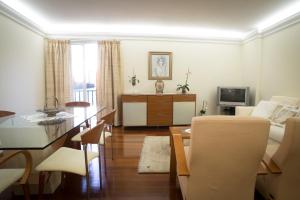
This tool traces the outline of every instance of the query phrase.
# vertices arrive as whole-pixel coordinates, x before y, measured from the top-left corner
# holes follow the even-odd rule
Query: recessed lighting
[[[278,11],[274,13],[267,18],[263,20],[256,25],[256,27],[259,33],[260,33],[270,27],[285,20],[294,15],[298,14],[300,11],[300,1],[297,1]]]

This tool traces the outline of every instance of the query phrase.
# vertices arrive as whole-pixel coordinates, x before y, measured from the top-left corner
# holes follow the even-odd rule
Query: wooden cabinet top
[[[161,94],[151,93],[139,93],[135,94],[127,93],[129,94],[124,93],[126,94],[122,94],[122,96],[164,96],[168,95],[177,96],[196,96],[196,94],[190,93],[185,94],[173,93],[165,93]]]
[[[181,94],[173,93],[155,94],[148,94],[144,93],[146,94],[122,94],[122,101],[125,102],[147,102],[148,97],[156,96],[157,97],[162,96],[162,97],[166,96],[170,96],[174,102],[194,101],[196,101],[196,94]]]

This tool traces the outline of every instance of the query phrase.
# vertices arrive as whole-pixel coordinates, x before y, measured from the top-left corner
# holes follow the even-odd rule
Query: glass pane
[[[71,45],[71,55],[72,67],[73,87],[74,101],[87,101],[94,105],[96,104],[96,76],[97,62],[98,50],[97,43],[90,43],[86,44],[75,44]]]
[[[93,104],[96,102],[96,79],[97,59],[97,54],[98,48],[96,43],[93,43],[89,44],[85,44],[85,67],[86,83],[87,101]]]

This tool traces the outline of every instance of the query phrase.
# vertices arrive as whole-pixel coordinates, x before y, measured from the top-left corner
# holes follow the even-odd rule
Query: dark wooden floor
[[[152,199],[163,200],[172,199],[177,200],[181,199],[180,190],[175,187],[170,186],[168,174],[138,174],[137,170],[139,159],[144,138],[147,135],[168,135],[168,129],[154,129],[150,130],[140,129],[126,130],[124,133],[122,128],[114,128],[114,160],[111,159],[111,153],[109,143],[110,140],[107,140],[106,152],[107,158],[107,179],[104,179],[104,189],[100,192],[99,187],[98,162],[96,158],[90,167],[91,167],[91,199],[99,199],[146,200],[154,200]],[[52,198],[55,199],[84,199],[86,194],[85,180],[78,176],[74,175],[67,177],[65,188],[57,191]]]
[[[111,161],[111,155],[109,141],[107,143],[107,178],[104,178],[103,190],[101,192],[99,186],[98,161],[95,159],[90,166],[91,178],[91,192],[90,199],[95,199],[116,200],[114,199],[131,200],[182,200],[180,190],[178,187],[169,184],[169,174],[138,174],[137,169],[142,146],[145,135],[168,135],[168,128],[134,129],[125,129],[125,131],[121,128],[114,128],[114,155],[115,159]],[[54,195],[45,196],[45,199],[66,200],[70,199],[75,200],[86,199],[86,188],[85,179],[77,175],[67,174],[66,180],[63,188],[59,187]],[[256,200],[263,200],[260,196],[256,194]],[[16,197],[13,199],[21,199]]]

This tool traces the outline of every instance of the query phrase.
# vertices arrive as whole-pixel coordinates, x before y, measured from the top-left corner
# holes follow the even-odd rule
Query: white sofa
[[[270,130],[268,144],[266,151],[268,155],[272,157],[278,148],[283,138],[285,130],[285,125],[281,127],[275,125],[271,125]],[[270,101],[276,102],[285,105],[293,106],[297,106],[300,108],[300,98],[281,96],[274,96],[272,97],[271,97]],[[237,107],[236,108],[236,115],[241,116],[250,116],[253,111],[255,107],[253,106],[246,106],[248,107],[243,106],[239,106]]]

